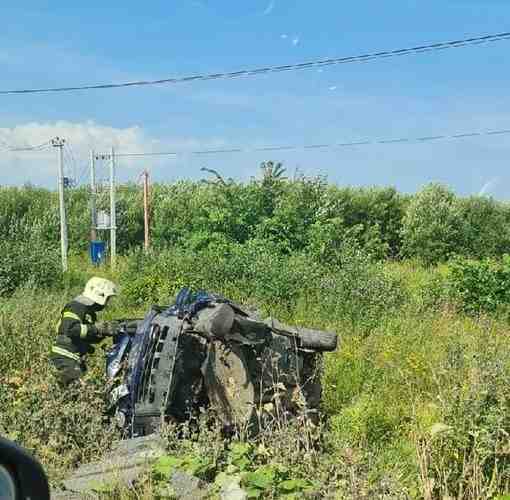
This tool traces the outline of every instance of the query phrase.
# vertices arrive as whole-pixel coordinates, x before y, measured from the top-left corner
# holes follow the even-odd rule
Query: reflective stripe
[[[78,362],[80,362],[80,358],[78,355],[71,352],[65,349],[61,348],[57,346],[53,346],[52,349],[52,353],[67,357],[74,360]]]
[[[87,337],[88,329],[88,325],[84,324],[81,324],[80,327],[81,329],[80,334],[80,338],[84,339]]]
[[[68,311],[67,311],[63,313],[62,318],[64,319],[66,318],[70,319],[74,319],[80,322],[81,322],[81,320],[79,316],[72,312]]]
[[[59,334],[59,332],[62,320],[60,318],[57,324],[56,329],[57,334]]]

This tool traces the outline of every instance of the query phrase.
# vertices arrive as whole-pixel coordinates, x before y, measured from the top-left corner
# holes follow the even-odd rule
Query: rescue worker
[[[57,370],[59,382],[63,385],[67,385],[81,377],[86,370],[85,356],[94,352],[93,344],[99,343],[107,337],[115,335],[119,326],[118,322],[113,321],[107,322],[97,322],[97,313],[105,308],[111,298],[117,295],[117,286],[112,282],[103,278],[93,277],[87,282],[83,293],[64,306],[57,327],[57,337],[51,352],[51,362]]]

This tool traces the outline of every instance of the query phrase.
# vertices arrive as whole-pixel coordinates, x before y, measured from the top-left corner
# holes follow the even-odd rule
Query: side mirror
[[[0,436],[0,499],[5,500],[50,500],[49,486],[47,479],[41,464],[25,450],[11,441],[5,439]]]

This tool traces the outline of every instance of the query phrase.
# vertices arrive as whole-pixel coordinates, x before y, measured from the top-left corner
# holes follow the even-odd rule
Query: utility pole
[[[111,149],[110,168],[110,228],[111,234],[110,241],[111,263],[112,268],[115,268],[116,262],[116,213],[115,190],[115,154],[113,146]]]
[[[144,244],[145,252],[149,251],[150,242],[149,229],[149,172],[145,169],[143,173],[143,181],[144,203]]]
[[[90,152],[90,177],[91,199],[91,241],[97,240],[97,233],[96,229],[97,225],[97,204],[96,200],[97,196],[96,182],[95,163],[95,154],[92,149]]]
[[[67,225],[65,208],[64,189],[64,174],[63,151],[65,140],[59,137],[56,137],[50,141],[52,146],[59,149],[58,162],[58,182],[59,204],[60,215],[61,249],[62,267],[64,272],[68,270],[67,255],[68,248]]]

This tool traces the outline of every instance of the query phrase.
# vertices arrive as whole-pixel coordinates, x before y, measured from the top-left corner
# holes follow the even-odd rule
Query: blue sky
[[[493,44],[371,62],[255,77],[164,86],[58,94],[0,96],[0,140],[17,147],[42,142],[57,134],[68,138],[76,161],[66,155],[68,173],[83,178],[89,148],[103,150],[113,145],[120,151],[129,152],[244,147],[278,144],[308,144],[460,133],[479,130],[510,129],[510,96],[508,90],[510,40]],[[124,2],[44,2],[3,0],[0,11],[3,24],[0,34],[0,90],[150,79],[307,61],[312,59],[347,56],[510,30],[510,2],[501,0],[356,1],[253,0],[247,1],[208,0]],[[445,182],[461,194],[485,193],[503,199],[510,198],[510,134],[450,141],[318,150],[198,156],[184,153],[177,158],[119,161],[119,174],[122,180],[136,180],[141,168],[149,167],[156,181],[201,177],[200,167],[207,166],[240,180],[256,175],[261,160],[280,160],[292,172],[297,169],[308,175],[320,174],[341,185],[391,185],[411,193],[431,181]],[[0,184],[32,183],[50,186],[55,185],[55,151],[39,153],[0,153]]]

